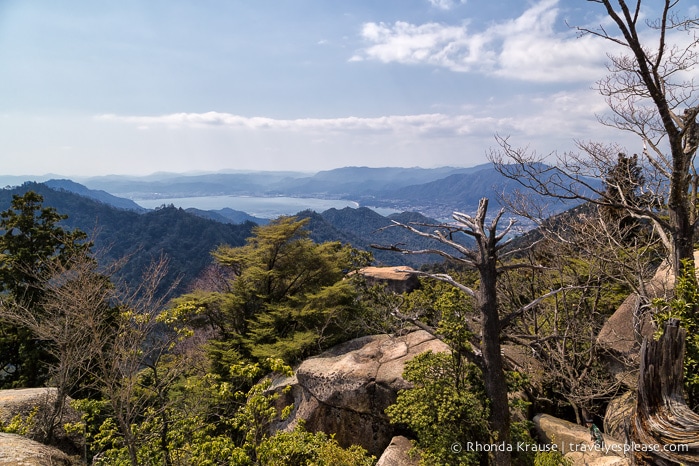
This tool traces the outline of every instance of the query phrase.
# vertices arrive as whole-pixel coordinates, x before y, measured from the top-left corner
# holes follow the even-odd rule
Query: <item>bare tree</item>
[[[502,173],[539,194],[564,199],[580,200],[625,211],[631,216],[651,221],[669,253],[675,277],[682,276],[683,260],[693,260],[694,232],[698,220],[696,203],[698,180],[694,165],[699,139],[697,116],[699,112],[699,89],[690,76],[697,64],[699,40],[695,33],[699,25],[699,18],[683,18],[676,12],[678,0],[662,1],[660,18],[656,21],[643,21],[641,0],[629,3],[624,0],[587,0],[591,3],[600,5],[617,30],[615,34],[601,25],[597,28],[576,28],[581,34],[599,37],[622,47],[623,53],[610,56],[609,75],[597,83],[598,90],[607,100],[612,116],[599,118],[603,124],[636,134],[643,143],[644,164],[649,172],[642,186],[638,186],[649,201],[639,205],[622,196],[612,195],[595,181],[614,165],[621,148],[592,142],[577,142],[581,153],[557,155],[552,167],[550,158],[513,146],[506,137],[497,137],[500,148],[491,153],[491,158]],[[687,33],[681,36],[685,43],[670,44],[669,33]]]
[[[79,387],[100,391],[108,404],[132,463],[138,465],[137,452],[141,440],[134,434],[133,426],[137,420],[149,416],[158,416],[162,427],[160,437],[167,438],[166,390],[181,373],[185,358],[177,358],[166,365],[159,364],[165,358],[172,358],[171,350],[179,337],[167,329],[159,319],[167,295],[159,292],[161,282],[167,271],[167,262],[163,257],[152,264],[136,287],[131,287],[124,283],[113,283],[114,271],[124,263],[115,264],[107,269],[101,268],[93,258],[84,252],[73,255],[70,261],[53,264],[43,272],[42,280],[44,284],[41,312],[11,301],[0,302],[0,316],[9,322],[25,327],[38,339],[45,342],[53,361],[48,361],[51,377],[50,381],[58,390],[52,411],[46,424],[44,441],[49,442],[56,428],[62,425],[63,408],[67,397]],[[169,464],[167,447],[163,445],[164,463]]]
[[[437,249],[407,250],[395,245],[391,246],[372,245],[379,249],[398,251],[405,254],[437,254],[454,263],[460,264],[478,272],[480,286],[474,289],[443,273],[413,272],[417,274],[450,284],[474,299],[476,309],[480,316],[481,335],[478,341],[471,342],[474,350],[465,345],[454,348],[470,361],[479,365],[483,372],[485,391],[489,401],[489,423],[494,436],[492,441],[510,443],[510,417],[505,368],[501,348],[501,331],[515,319],[530,310],[545,299],[562,290],[551,291],[505,316],[500,316],[497,291],[498,276],[506,270],[521,267],[523,264],[501,265],[499,256],[502,249],[509,242],[504,240],[514,224],[514,219],[503,229],[499,230],[498,225],[505,210],[500,210],[486,226],[488,199],[482,198],[475,217],[460,213],[453,213],[455,223],[434,225],[418,224],[407,225],[394,221],[393,226],[404,228],[420,236],[436,240],[452,249],[452,253]],[[397,311],[393,314],[401,320],[409,320],[421,328],[437,336],[437,332],[426,324]],[[493,464],[502,465],[512,464],[508,451],[494,451]],[[475,248],[466,247],[462,241],[466,236],[475,239]],[[437,228],[434,232],[426,232],[417,227]]]
[[[554,297],[543,302],[511,323],[503,333],[503,340],[530,348],[533,356],[540,362],[543,371],[535,377],[536,385],[553,389],[558,396],[553,399],[539,398],[540,402],[572,407],[579,425],[583,422],[582,411],[599,412],[601,406],[620,390],[620,382],[613,379],[599,359],[601,349],[597,340],[597,335],[607,316],[617,304],[609,296],[619,287],[614,276],[618,272],[616,264],[565,249],[566,245],[559,242],[544,239],[529,250],[527,255],[519,260],[533,265],[542,264],[547,266],[508,272],[500,278],[501,302],[503,308],[516,308],[540,295],[544,291],[565,285],[569,286]],[[541,390],[539,394],[545,394],[547,390]]]
[[[109,284],[109,278],[99,271],[96,261],[81,250],[70,255],[70,259],[62,262],[50,262],[40,273],[37,282],[43,283],[41,306],[31,307],[17,301],[6,299],[0,302],[0,317],[10,323],[28,329],[35,339],[45,342],[47,354],[52,360],[42,362],[49,366],[49,383],[56,387],[57,392],[51,410],[42,426],[42,442],[51,443],[57,428],[61,426],[67,397],[76,390],[92,370],[93,358],[108,345],[108,340],[95,338],[86,330],[90,328],[101,328],[105,336],[114,313],[110,302],[113,290]]]
[[[159,319],[169,294],[161,291],[160,286],[167,273],[168,260],[163,257],[151,264],[136,287],[131,287],[124,283],[117,283],[112,303],[119,312],[112,327],[98,326],[87,328],[91,338],[111,341],[109,350],[97,353],[91,372],[97,387],[108,402],[132,464],[138,466],[137,450],[143,439],[138,438],[133,428],[136,421],[145,417],[159,417],[161,426],[160,439],[166,439],[169,424],[166,417],[166,389],[180,376],[184,360],[179,360],[167,370],[161,368],[160,363],[169,353],[178,336],[168,334]],[[165,465],[170,464],[168,448],[162,444]],[[143,383],[147,375],[150,383]],[[176,283],[171,286],[170,291],[176,287]]]

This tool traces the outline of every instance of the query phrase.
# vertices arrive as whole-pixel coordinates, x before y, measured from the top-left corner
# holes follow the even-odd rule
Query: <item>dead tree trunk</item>
[[[632,419],[631,436],[633,456],[636,464],[647,465],[699,465],[699,414],[695,413],[686,405],[683,392],[683,366],[686,334],[686,330],[680,327],[677,319],[671,319],[666,323],[663,335],[658,341],[645,339],[641,351],[641,361],[636,412]]]

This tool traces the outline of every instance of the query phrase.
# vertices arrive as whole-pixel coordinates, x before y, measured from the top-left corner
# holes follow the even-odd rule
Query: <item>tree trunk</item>
[[[694,228],[693,221],[686,193],[689,188],[688,182],[682,182],[680,187],[672,186],[668,206],[670,221],[672,228],[671,232],[673,249],[672,254],[672,261],[673,271],[675,275],[675,285],[677,285],[678,281],[683,275],[684,270],[683,261],[687,260],[694,264]],[[683,189],[685,194],[678,193]],[[680,174],[677,178],[682,178]],[[689,278],[693,277],[692,273]]]
[[[686,334],[686,330],[679,327],[679,320],[671,319],[666,323],[663,335],[658,341],[645,339],[641,351],[641,360],[636,411],[632,418],[631,439],[636,449],[632,452],[637,465],[699,465],[699,414],[693,412],[685,403],[683,391],[683,367]]]
[[[500,322],[498,313],[496,288],[497,280],[496,257],[493,253],[479,268],[481,283],[477,295],[477,302],[482,318],[482,351],[484,366],[484,381],[486,394],[490,403],[489,423],[492,431],[499,437],[492,439],[498,444],[510,445],[510,418],[507,387],[503,365],[500,341]],[[510,453],[506,450],[502,451],[496,448],[493,454],[493,464],[500,466],[508,466],[512,463]]]

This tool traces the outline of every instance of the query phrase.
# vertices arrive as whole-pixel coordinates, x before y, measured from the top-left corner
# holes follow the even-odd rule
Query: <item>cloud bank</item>
[[[486,135],[490,137],[496,132],[501,132],[534,135],[567,134],[573,137],[591,129],[587,125],[598,125],[594,113],[602,113],[607,109],[604,101],[596,92],[589,90],[564,91],[537,95],[521,95],[487,107],[479,107],[477,112],[456,114],[436,113],[366,117],[349,116],[334,118],[309,118],[283,119],[261,116],[247,116],[215,111],[200,113],[188,113],[184,112],[150,116],[105,114],[93,117],[97,121],[126,124],[144,130],[160,128],[191,129],[221,128],[225,130],[255,133],[264,132],[278,132],[304,134],[312,137],[338,135],[382,135],[405,138],[457,138],[471,135]]]

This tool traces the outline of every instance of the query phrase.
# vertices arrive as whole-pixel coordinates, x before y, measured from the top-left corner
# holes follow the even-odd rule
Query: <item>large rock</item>
[[[396,436],[391,441],[388,447],[386,448],[376,464],[376,466],[418,466],[419,462],[419,457],[410,455],[409,452],[413,446],[410,440],[402,436]]]
[[[657,270],[652,279],[644,284],[645,298],[635,293],[628,296],[613,315],[609,318],[600,331],[597,338],[597,343],[604,351],[604,359],[610,372],[614,375],[616,379],[631,389],[635,389],[637,384],[640,346],[644,338],[652,336],[656,329],[652,321],[651,314],[648,304],[652,299],[668,297],[674,286],[674,274],[668,262],[664,262]],[[695,262],[699,264],[699,251],[695,251],[694,256]]]
[[[63,452],[53,447],[50,447],[16,434],[0,433],[0,464],[5,465],[30,466],[69,466],[80,463],[73,462],[70,457]]]
[[[556,444],[558,450],[573,461],[575,465],[629,465],[630,461],[624,457],[624,444],[615,440],[608,435],[604,435],[605,449],[594,448],[588,428],[545,414],[538,414],[533,420],[540,441],[551,444]]]
[[[31,425],[26,435],[30,439],[43,441],[46,436],[47,427],[50,423],[49,419],[52,414],[57,392],[56,388],[46,387],[44,388],[32,388],[0,390],[0,422],[5,425],[10,423],[16,417],[21,418],[26,424],[32,415]],[[63,409],[62,417],[53,433],[53,444],[70,455],[79,454],[82,448],[83,439],[78,436],[66,434],[62,427],[66,422],[76,422],[80,420],[80,414],[66,403]]]
[[[381,267],[373,266],[360,269],[359,272],[366,280],[368,284],[372,285],[379,284],[385,284],[389,290],[399,294],[409,292],[419,288],[420,285],[418,277],[413,272],[412,268],[404,266]]]
[[[405,363],[418,354],[428,351],[440,352],[449,351],[447,345],[426,332],[421,330],[397,337],[382,335],[362,337],[337,346],[319,356],[303,361],[293,377],[275,381],[272,389],[283,395],[278,401],[280,406],[293,403],[294,409],[290,417],[273,425],[273,430],[292,430],[302,419],[306,429],[313,432],[320,431],[332,434],[343,447],[358,443],[376,457],[380,456],[396,433],[383,411],[395,401],[398,390],[409,388],[409,384],[401,377]],[[292,390],[285,392],[281,389],[290,385]]]

